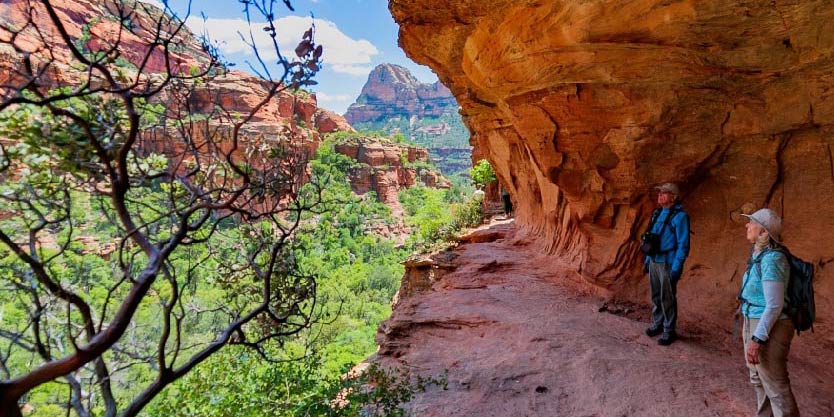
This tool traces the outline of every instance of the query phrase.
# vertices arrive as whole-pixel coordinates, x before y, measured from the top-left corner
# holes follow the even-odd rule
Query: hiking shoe
[[[658,335],[662,333],[662,327],[658,326],[659,327],[652,326],[650,327],[649,327],[645,330],[645,334],[650,337],[653,337]]]
[[[677,338],[676,333],[673,331],[669,332],[663,332],[662,336],[658,339],[658,345],[665,346],[667,346],[673,343]]]

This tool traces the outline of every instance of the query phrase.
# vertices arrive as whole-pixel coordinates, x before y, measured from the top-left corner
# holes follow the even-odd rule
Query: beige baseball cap
[[[656,186],[655,189],[659,192],[669,193],[678,196],[680,195],[679,189],[677,185],[673,183],[663,183],[663,184]]]
[[[742,214],[742,216],[746,217],[764,227],[772,239],[778,243],[781,241],[782,225],[782,218],[774,211],[767,208],[763,208],[750,215]]]

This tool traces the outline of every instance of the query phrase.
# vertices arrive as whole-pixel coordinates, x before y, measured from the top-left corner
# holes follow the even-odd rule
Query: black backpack
[[[771,248],[765,248],[750,264],[755,264],[761,277],[761,269],[760,262],[763,255],[767,252],[773,250],[783,253],[787,258],[790,270],[786,293],[786,304],[783,311],[792,321],[797,334],[810,329],[813,333],[813,323],[815,319],[815,308],[813,287],[814,269],[813,264],[806,262],[795,256],[783,245],[775,245]],[[752,306],[757,306],[743,298],[740,291],[738,299]]]

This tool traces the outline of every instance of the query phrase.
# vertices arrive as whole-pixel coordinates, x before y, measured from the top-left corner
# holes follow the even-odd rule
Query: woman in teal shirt
[[[782,232],[782,220],[772,209],[761,209],[751,215],[744,215],[751,220],[747,223],[746,238],[754,245],[748,267],[743,279],[741,295],[742,302],[741,311],[744,316],[743,334],[746,360],[751,381],[757,396],[757,417],[797,417],[799,413],[791,388],[787,367],[788,354],[793,336],[793,324],[783,312],[786,290],[789,283],[790,269],[784,252],[776,250]]]

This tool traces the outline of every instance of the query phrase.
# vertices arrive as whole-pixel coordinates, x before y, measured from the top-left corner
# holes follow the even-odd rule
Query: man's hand
[[[673,281],[677,281],[681,278],[682,274],[682,270],[672,270],[670,273],[670,279]]]
[[[760,363],[759,356],[761,349],[761,345],[758,343],[750,341],[748,345],[746,352],[746,359],[747,363],[755,365]]]

